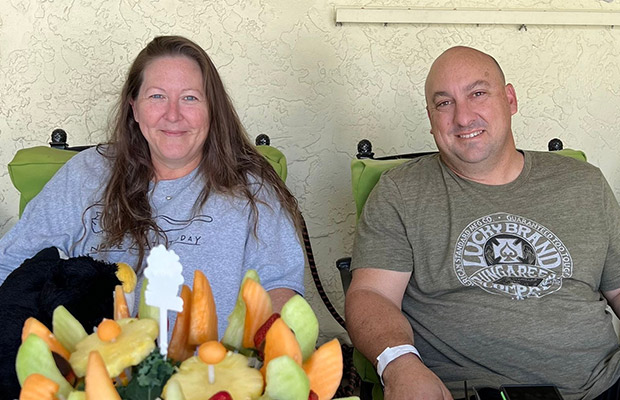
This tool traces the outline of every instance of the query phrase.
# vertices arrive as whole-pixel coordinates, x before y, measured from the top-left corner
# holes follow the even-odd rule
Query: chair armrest
[[[351,270],[350,272],[351,257],[345,257],[337,260],[336,265],[340,273],[341,280],[344,293],[346,293],[350,285],[351,279]]]
[[[274,169],[283,181],[286,181],[287,175],[287,163],[286,158],[282,152],[276,148],[269,145],[257,145],[256,148],[261,155],[263,155]]]
[[[20,193],[19,216],[21,217],[23,211],[27,203],[39,193],[48,181],[57,171],[64,164],[77,153],[76,151],[64,150],[52,148],[44,146],[39,146],[19,150],[8,164],[9,175],[14,186]]]

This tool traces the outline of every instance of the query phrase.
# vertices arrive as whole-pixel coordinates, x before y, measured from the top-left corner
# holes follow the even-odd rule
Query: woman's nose
[[[165,114],[166,119],[173,122],[179,120],[180,118],[180,112],[178,103],[174,101],[169,101],[168,104],[166,111],[166,116]]]

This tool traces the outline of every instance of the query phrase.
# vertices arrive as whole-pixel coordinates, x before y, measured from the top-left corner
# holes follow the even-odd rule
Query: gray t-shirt
[[[202,182],[195,171],[182,178],[163,181],[151,186],[151,205],[155,221],[168,237],[169,247],[180,257],[185,284],[192,286],[194,270],[201,269],[210,281],[218,314],[218,330],[221,337],[227,325],[227,317],[233,309],[242,277],[248,269],[256,269],[265,289],[288,288],[304,294],[304,257],[295,228],[268,186],[252,185],[262,203],[257,203],[259,213],[256,237],[253,233],[253,219],[246,199],[212,193],[203,207],[196,214],[191,211],[202,186]],[[38,195],[27,206],[21,219],[0,241],[0,283],[27,258],[31,257],[43,248],[55,246],[71,257],[83,255],[110,262],[124,262],[135,267],[138,253],[127,244],[112,248],[102,247],[103,233],[100,224],[101,207],[92,205],[98,201],[109,174],[109,161],[92,148],[76,155],[63,166]]]
[[[425,363],[454,391],[462,388],[464,379],[471,385],[496,387],[502,384],[556,384],[567,400],[595,397],[620,378],[620,351],[605,301],[600,292],[620,287],[620,208],[609,186],[598,169],[586,163],[555,154],[526,151],[523,171],[515,181],[505,185],[489,186],[462,179],[447,168],[437,155],[421,157],[386,172],[369,198],[358,223],[352,263],[353,268],[382,268],[413,273],[403,303],[403,311],[414,328],[415,342]]]

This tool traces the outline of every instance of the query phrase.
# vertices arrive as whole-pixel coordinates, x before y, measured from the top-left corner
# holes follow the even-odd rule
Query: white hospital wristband
[[[377,358],[377,372],[383,386],[383,373],[388,364],[393,361],[397,358],[408,353],[412,353],[422,360],[422,359],[417,349],[412,345],[405,344],[393,347],[387,347]]]

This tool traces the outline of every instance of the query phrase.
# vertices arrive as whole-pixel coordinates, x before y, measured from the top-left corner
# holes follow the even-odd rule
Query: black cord
[[[307,257],[310,269],[315,286],[323,302],[334,319],[346,330],[345,321],[337,311],[331,302],[326,293],[321,282],[315,262],[307,228],[304,218],[301,215],[302,231],[302,235],[305,247]]]

